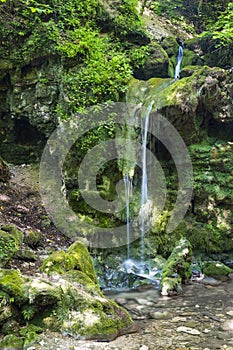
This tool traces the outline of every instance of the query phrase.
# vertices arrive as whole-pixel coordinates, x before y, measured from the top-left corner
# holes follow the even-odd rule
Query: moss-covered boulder
[[[79,271],[71,271],[61,276],[57,275],[50,277],[39,276],[35,278],[21,275],[18,271],[11,270],[0,270],[0,291],[2,294],[2,300],[6,300],[5,305],[1,302],[1,320],[0,327],[10,319],[19,321],[21,326],[27,324],[31,325],[35,324],[43,329],[49,329],[67,334],[77,338],[92,338],[108,340],[116,337],[121,332],[129,327],[132,322],[130,317],[126,311],[113,302],[104,297],[99,288],[88,276]]]
[[[187,282],[190,278],[192,276],[192,272],[190,267],[192,258],[192,248],[190,243],[186,238],[182,238],[177,244],[163,267],[162,274],[161,287],[161,291],[162,295],[172,295],[180,293],[182,290],[181,284]]]
[[[157,77],[166,78],[170,75],[168,75],[169,63],[169,58],[165,50],[156,42],[154,42],[150,44],[150,54],[146,60],[143,66],[138,68],[134,70],[134,74],[135,78],[145,80],[147,80],[153,77]]]
[[[24,236],[22,231],[18,229],[12,224],[7,224],[9,225],[2,225],[0,228],[0,267],[2,267],[6,265],[18,250],[23,241]]]
[[[66,251],[58,251],[53,253],[46,259],[44,261],[42,265],[41,270],[49,275],[54,274],[64,274],[68,271],[78,270],[87,276],[96,284],[98,284],[98,280],[95,272],[93,263],[91,258],[85,245],[81,242],[77,241],[70,246]]]
[[[26,292],[27,288],[25,284],[26,280],[25,277],[22,276],[19,271],[15,270],[1,269],[0,272],[0,290],[8,295],[11,299],[13,301],[17,303],[17,305],[22,305],[26,302],[28,297]]]
[[[26,244],[32,248],[35,248],[39,243],[42,237],[42,235],[41,231],[37,230],[38,231],[32,230],[27,230],[25,234],[24,241]]]
[[[14,325],[16,321],[21,328],[19,332],[23,339],[24,345],[29,343],[35,341],[37,332],[29,331],[24,334],[21,331],[26,325],[31,327],[38,326],[43,329],[49,329],[54,331],[58,331],[76,338],[88,338],[110,340],[128,329],[132,323],[130,316],[126,311],[112,301],[107,299],[102,293],[100,289],[91,258],[84,244],[80,242],[76,242],[65,252],[63,251],[54,253],[44,261],[42,270],[48,274],[36,275],[38,277],[24,276],[17,270],[0,269],[0,331],[7,333],[7,329],[11,329],[10,322]],[[3,326],[8,323],[9,327]],[[7,341],[7,337],[2,341]]]
[[[223,280],[227,280],[230,273],[233,273],[233,270],[221,262],[217,261],[206,261],[208,262],[203,262],[201,265],[202,271],[206,276],[216,278],[214,279],[225,281]]]

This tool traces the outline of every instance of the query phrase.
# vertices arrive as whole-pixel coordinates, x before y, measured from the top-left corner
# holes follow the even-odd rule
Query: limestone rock
[[[43,328],[61,332],[76,338],[92,338],[106,340],[110,340],[114,338],[123,331],[127,329],[132,323],[131,319],[128,313],[114,302],[108,299],[101,293],[96,276],[94,272],[93,264],[85,246],[81,242],[76,242],[61,256],[53,255],[45,261],[44,268],[51,276],[39,275],[35,277],[24,276],[17,271],[4,269],[0,270],[0,292],[5,294],[7,300],[11,300],[11,307],[16,308],[23,322],[33,326],[34,320]],[[7,309],[10,305],[6,304],[5,309],[1,309],[1,315],[5,315],[2,322],[10,318],[14,320],[14,313],[12,309]],[[64,265],[64,270],[60,269],[58,275],[58,263]]]
[[[200,331],[196,330],[198,329],[191,328],[189,327],[181,326],[177,328],[177,332],[182,332],[187,333],[193,335],[199,335],[201,334]]]
[[[26,231],[24,239],[24,242],[30,246],[32,248],[36,247],[39,243],[41,239],[42,235],[42,234],[38,229],[37,231],[29,230],[30,231]]]

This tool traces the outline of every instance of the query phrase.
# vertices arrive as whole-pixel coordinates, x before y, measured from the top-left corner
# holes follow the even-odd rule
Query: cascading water
[[[126,225],[127,243],[127,259],[130,259],[130,225],[129,208],[130,198],[132,187],[132,181],[128,173],[124,176],[125,198],[126,204]]]
[[[151,110],[154,103],[152,100],[146,110],[142,120],[143,125],[142,126],[143,133],[142,134],[142,173],[141,194],[141,206],[140,215],[141,223],[140,227],[141,235],[141,263],[145,262],[144,261],[144,244],[145,228],[145,224],[148,213],[145,211],[148,201],[148,191],[147,170],[147,159],[146,155],[147,147],[147,139],[149,123],[149,119]]]
[[[174,78],[177,79],[179,79],[180,72],[181,70],[181,66],[183,55],[183,48],[180,44],[179,47],[177,59],[177,63],[175,69],[175,74]]]

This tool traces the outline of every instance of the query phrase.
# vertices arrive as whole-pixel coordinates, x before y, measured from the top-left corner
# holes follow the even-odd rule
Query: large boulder
[[[80,242],[76,242],[65,252],[58,252],[54,253],[44,261],[42,268],[45,274],[39,274],[35,277],[21,275],[20,271],[3,269],[0,270],[0,297],[4,298],[5,302],[1,304],[0,328],[3,328],[4,324],[10,320],[17,320],[22,326],[35,324],[43,329],[48,329],[78,338],[86,338],[106,340],[110,340],[128,329],[132,323],[130,316],[125,310],[112,301],[107,299],[102,293],[100,289],[91,258],[84,244]]]
[[[229,274],[232,273],[233,273],[233,270],[232,269],[221,262],[219,261],[204,261],[206,262],[202,262],[201,267],[204,274],[204,275],[215,278],[215,279],[223,281],[227,280],[229,278]]]

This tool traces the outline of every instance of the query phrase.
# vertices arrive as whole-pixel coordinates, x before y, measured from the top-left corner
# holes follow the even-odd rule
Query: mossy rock
[[[185,283],[191,278],[192,274],[191,267],[190,268],[192,257],[192,248],[190,242],[186,238],[182,238],[177,243],[171,254],[163,267],[162,273],[162,277],[161,286],[163,295],[171,295],[179,293],[182,290],[181,283]]]
[[[17,251],[18,249],[18,245],[16,241],[13,236],[10,235],[4,231],[0,230],[0,267],[4,267],[7,264]]]
[[[210,261],[206,262],[203,262],[201,265],[202,271],[206,276],[210,277],[214,277],[215,279],[222,280],[227,280],[230,273],[233,273],[233,269],[225,265],[221,262],[217,261]]]
[[[22,231],[16,228],[16,226],[12,224],[3,224],[5,225],[1,225],[1,230],[2,230],[9,233],[11,235],[12,235],[18,244],[21,245],[23,242],[24,235]]]
[[[0,349],[23,349],[23,339],[12,334],[13,335],[7,335],[2,339],[0,341]]]
[[[169,58],[165,50],[156,42],[152,42],[150,45],[150,55],[146,60],[143,66],[136,69],[135,69],[134,73],[134,77],[138,79],[147,80],[153,77],[162,78],[168,78]]]
[[[0,291],[0,306],[1,304],[0,311],[0,325],[6,325],[8,321],[10,322],[14,317],[17,318],[18,318],[18,314],[17,310],[13,305],[12,300],[9,295],[1,290]]]
[[[30,326],[34,324],[42,328],[65,333],[76,338],[92,338],[105,340],[109,340],[114,338],[133,323],[127,312],[112,301],[107,299],[101,292],[98,285],[93,282],[86,274],[80,271],[70,271],[62,276],[56,275],[49,277],[39,276],[35,278],[21,276],[18,271],[12,270],[1,270],[0,275],[0,288],[3,296],[2,301],[6,299],[6,306],[2,307],[0,315],[5,315],[1,321],[6,323],[10,320],[20,320],[21,325]],[[25,343],[29,344],[37,340],[37,331],[33,330],[27,330],[23,333],[24,327],[20,333],[23,338]],[[18,309],[19,314],[14,313],[12,309],[6,310],[10,301],[13,307]]]
[[[8,225],[2,225],[0,231],[0,267],[4,267],[11,259],[12,258],[19,248],[23,241],[23,232],[17,229],[14,225],[10,224]]]
[[[99,294],[100,290],[99,285],[84,273],[81,271],[73,270],[65,273],[62,277],[66,280],[73,283],[77,283],[84,286],[87,291],[95,293],[96,292],[98,292]]]
[[[186,49],[185,48],[183,55],[182,63],[182,67],[189,66],[203,66],[204,64],[204,60],[201,59],[199,55],[198,55],[194,52],[190,50]]]
[[[0,290],[4,292],[10,296],[18,305],[22,305],[28,300],[27,293],[26,294],[27,289],[25,284],[26,280],[17,270],[13,270],[1,269],[0,272]]]
[[[26,248],[19,248],[15,254],[14,253],[14,258],[16,258],[20,260],[27,261],[36,261],[37,259],[36,255],[33,250]]]
[[[41,270],[49,275],[53,273],[61,274],[65,274],[65,272],[74,270],[78,270],[82,272],[88,276],[94,283],[98,284],[98,280],[95,272],[93,262],[87,249],[85,245],[81,242],[77,241],[68,248],[66,252],[62,251],[55,252],[50,255],[47,259],[45,259],[42,265]]]
[[[39,244],[42,237],[42,235],[41,231],[38,231],[30,230],[25,233],[24,242],[29,246],[32,248],[34,248]]]
[[[19,334],[20,327],[19,323],[15,320],[13,319],[11,319],[7,321],[2,325],[1,333],[5,335],[14,334],[16,335]]]

